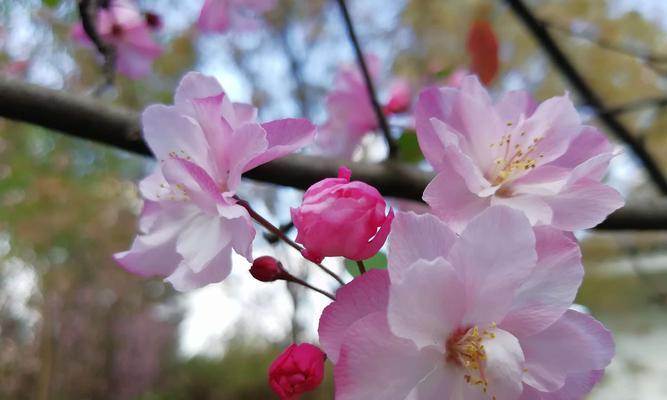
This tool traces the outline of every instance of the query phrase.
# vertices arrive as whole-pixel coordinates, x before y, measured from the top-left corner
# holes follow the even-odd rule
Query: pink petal
[[[335,399],[340,400],[365,400],[372,399],[395,400],[404,400],[409,393],[435,366],[437,362],[441,362],[445,355],[430,349],[418,350],[411,341],[392,336],[387,325],[386,317],[379,312],[367,316],[355,323],[348,331],[341,351],[339,360],[334,369],[336,388]]]
[[[390,209],[384,221],[376,233],[368,243],[368,244],[361,249],[356,255],[351,258],[354,260],[359,261],[367,259],[378,253],[384,244],[391,230],[391,224],[394,217],[393,209]]]
[[[176,242],[179,234],[197,212],[196,208],[177,204],[165,208],[153,202],[146,202],[140,220],[140,224],[143,232],[136,237],[130,249],[126,251],[114,254],[114,259],[124,270],[143,276],[168,276],[176,269],[181,260],[181,256],[176,251]]]
[[[205,98],[218,95],[224,91],[217,79],[211,76],[196,72],[188,72],[181,80],[176,90],[174,100],[174,104],[179,111],[188,115],[194,116],[194,111],[191,104],[191,100],[198,98]]]
[[[386,270],[373,269],[359,276],[336,291],[336,300],[327,306],[320,317],[318,333],[320,342],[328,358],[336,365],[340,350],[343,343],[345,333],[355,322],[368,315],[377,312],[386,312],[388,301],[389,278]]]
[[[202,287],[212,283],[216,283],[222,281],[230,274],[232,266],[231,253],[231,249],[228,247],[221,249],[215,258],[211,260],[207,267],[200,272],[196,273],[184,262],[177,268],[175,272],[166,279],[177,291],[188,291]]]
[[[392,224],[388,248],[388,269],[393,281],[399,281],[411,266],[420,259],[433,260],[439,257],[446,257],[457,236],[447,226],[435,216],[428,214],[418,215],[411,212],[398,212]]]
[[[219,218],[203,213],[193,219],[190,223],[180,234],[176,244],[176,250],[182,257],[184,262],[191,271],[196,274],[201,272],[209,266],[209,265],[222,249],[228,247],[233,234],[227,227],[224,219]]]
[[[470,222],[462,233],[460,238],[452,247],[449,260],[460,275],[465,287],[466,314],[464,318],[465,324],[501,322],[511,307],[515,293],[534,269],[537,259],[535,248],[535,236],[528,220],[521,212],[503,206],[495,206],[486,210]]]
[[[256,232],[252,221],[246,211],[243,207],[237,206],[236,208],[244,214],[240,217],[228,219],[225,224],[227,229],[232,233],[232,237],[231,244],[236,253],[246,258],[248,262],[252,263],[253,259],[252,254],[252,245]]]
[[[266,132],[266,137],[268,141],[268,147],[266,151],[253,159],[245,167],[244,172],[275,159],[285,156],[311,143],[314,137],[317,127],[307,120],[303,119],[290,118],[268,122],[261,125]]]
[[[591,228],[603,221],[612,212],[624,205],[623,197],[614,189],[610,187],[589,179],[581,179],[557,196],[544,198],[553,211],[552,225],[557,228],[568,231],[572,231]]]
[[[218,204],[224,202],[217,185],[206,171],[194,163],[178,158],[171,158],[162,162],[162,171],[175,199],[191,201],[201,209],[213,214],[216,212]]]
[[[198,29],[203,32],[224,32],[230,27],[230,20],[229,11],[230,5],[228,0],[205,0],[204,4],[201,9],[197,24]]]
[[[567,377],[563,387],[553,392],[541,392],[527,385],[524,385],[524,391],[521,396],[520,400],[582,400],[602,378],[604,374],[604,370],[591,371],[593,372],[572,374]]]
[[[413,264],[400,281],[392,281],[389,291],[388,319],[391,331],[397,336],[412,340],[420,349],[429,346],[445,347],[445,343],[448,337],[460,324],[467,306],[465,288],[456,271],[444,258],[439,257],[431,261],[419,260]]]
[[[500,325],[503,329],[511,331],[514,335],[520,338],[540,332],[560,318],[573,302],[584,275],[584,271],[581,261],[581,253],[575,239],[570,235],[550,227],[537,227],[535,230],[538,259],[536,267],[528,279],[518,290],[511,309]]]
[[[526,91],[509,91],[496,103],[495,108],[503,122],[515,124],[519,121],[521,116],[527,117],[531,116],[537,107],[538,104],[530,93]]]
[[[461,232],[465,226],[473,217],[477,215],[485,209],[489,207],[490,202],[490,198],[483,198],[469,191],[464,180],[455,172],[451,169],[446,168],[439,171],[435,178],[428,185],[424,192],[423,198],[438,216],[444,220],[453,231],[457,232]]]
[[[416,389],[416,393],[414,399],[445,399],[449,400],[457,398],[451,397],[453,392],[460,386],[463,379],[463,373],[460,368],[449,363],[442,362],[437,364],[435,369],[423,380],[419,383]]]
[[[523,381],[537,390],[548,392],[557,390],[563,386],[567,377],[572,374],[583,373],[604,369],[610,362],[614,354],[614,342],[610,332],[600,323],[590,316],[569,309],[560,319],[543,331],[532,336],[521,339],[521,345],[525,354],[527,371]]]
[[[233,108],[236,119],[237,124],[242,125],[246,123],[251,123],[256,122],[257,116],[257,108],[249,104],[243,103],[233,103]]]
[[[149,29],[146,25],[142,24],[124,31],[122,38],[114,42],[117,55],[117,65],[119,73],[124,75],[131,79],[139,79],[149,74],[152,70],[153,62],[162,54],[162,48],[153,40],[152,35]]]
[[[211,164],[209,160],[208,147],[205,137],[198,124],[192,120],[180,114],[176,108],[162,105],[151,105],[142,113],[142,122],[144,138],[158,160],[163,161],[174,156],[185,158],[190,157],[193,162],[212,172]]]
[[[551,224],[553,213],[549,205],[543,199],[541,196],[531,195],[515,195],[508,197],[500,197],[496,196],[491,199],[491,206],[507,206],[522,212],[529,220],[532,226],[533,225]]]
[[[441,121],[449,121],[452,113],[453,104],[458,92],[450,88],[440,88],[432,87],[422,91],[419,96],[415,106],[415,120],[417,135],[419,146],[423,153],[426,159],[436,170],[440,170],[444,156],[444,145],[438,134],[435,130],[431,122],[432,117]]]
[[[580,164],[600,154],[613,152],[613,148],[605,135],[597,129],[593,127],[585,126],[581,131],[578,136],[573,139],[565,153],[560,157],[552,162],[551,164],[556,166],[573,169]]]
[[[226,190],[227,194],[235,193],[240,183],[242,173],[250,169],[248,165],[255,162],[256,159],[266,154],[268,144],[267,137],[267,133],[259,124],[253,123],[249,123],[243,125],[235,131],[228,144],[229,147],[224,155],[226,158],[225,168],[222,172],[227,174],[226,185]]]

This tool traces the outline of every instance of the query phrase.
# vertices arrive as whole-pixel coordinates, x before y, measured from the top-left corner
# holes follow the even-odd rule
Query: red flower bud
[[[148,27],[155,30],[161,28],[162,24],[162,20],[160,16],[158,14],[151,12],[145,12],[144,16],[146,24]]]
[[[299,398],[301,394],[307,391],[313,390],[321,384],[324,374],[324,364],[326,356],[318,347],[305,343],[299,345],[293,344],[286,349],[281,355],[276,358],[270,367],[269,372],[269,382],[275,393],[279,396],[281,400],[295,400]]]
[[[281,262],[270,256],[263,256],[255,259],[249,271],[252,276],[256,279],[263,282],[269,282],[288,278],[289,276],[282,266]]]

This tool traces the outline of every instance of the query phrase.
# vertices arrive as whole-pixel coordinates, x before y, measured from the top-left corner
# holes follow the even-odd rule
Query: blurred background
[[[223,283],[180,294],[158,279],[139,278],[118,268],[109,256],[128,247],[135,233],[140,202],[135,184],[151,167],[151,160],[32,126],[0,119],[0,399],[93,399],[97,400],[272,399],[266,372],[273,358],[295,338],[304,341],[316,339],[317,318],[327,299],[281,283],[263,284],[249,277],[247,261],[238,258],[233,275]],[[320,0],[280,0],[277,8],[264,15],[261,28],[203,35],[194,27],[202,1],[155,0],[138,2],[142,9],[160,15],[163,25],[157,36],[165,50],[149,76],[134,82],[119,76],[114,87],[100,95],[104,101],[137,110],[156,102],[170,103],[176,83],[185,71],[196,70],[216,76],[233,100],[253,102],[260,110],[260,120],[302,115],[322,124],[327,118],[324,100],[339,66],[355,62],[336,2]],[[443,84],[451,73],[470,64],[465,37],[474,19],[488,19],[498,37],[500,69],[489,88],[495,93],[522,88],[530,89],[540,100],[568,90],[561,75],[503,2],[475,0],[348,0],[364,49],[380,58],[381,70],[377,82],[381,98],[386,98],[391,78],[407,78],[415,94],[427,84]],[[600,386],[589,396],[593,400],[667,399],[667,232],[589,232],[581,233],[587,275],[577,300],[615,333],[618,354]],[[548,0],[528,2],[609,108],[639,100],[667,97],[667,2],[663,0]],[[103,80],[95,52],[72,41],[69,30],[78,19],[75,0],[0,0],[0,73],[73,94],[90,97]],[[647,147],[667,173],[667,102],[655,101],[617,116]],[[299,204],[300,191],[245,181],[241,195],[276,224],[289,222],[289,207]],[[639,164],[627,150],[614,161],[607,180],[631,201],[658,196]],[[255,245],[255,255],[276,254],[293,270],[319,285],[333,290],[335,282],[301,264],[290,250],[263,240]],[[372,160],[384,145],[379,135],[369,135],[354,158]],[[423,165],[408,131],[400,142],[407,162]],[[307,399],[332,399],[331,378]],[[409,117],[392,120],[399,136]],[[335,260],[324,262],[345,275],[345,266]],[[593,111],[581,106],[582,114],[598,125]]]

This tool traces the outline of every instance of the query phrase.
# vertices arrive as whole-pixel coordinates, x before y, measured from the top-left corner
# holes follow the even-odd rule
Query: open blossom
[[[329,156],[350,159],[363,138],[368,133],[378,129],[379,124],[369,96],[367,87],[362,72],[356,64],[343,65],[337,73],[335,78],[334,89],[327,95],[326,104],[328,119],[320,128],[316,141],[319,152]],[[391,83],[389,98],[383,108],[386,115],[404,112],[409,108],[411,101],[410,87],[406,81],[398,79]],[[377,82],[380,70],[380,59],[373,55],[366,55],[366,63],[372,79]]]
[[[532,227],[522,213],[503,206],[495,206],[481,213],[458,236],[436,217],[428,214],[397,213],[389,240],[388,271],[371,270],[337,291],[337,300],[326,308],[320,320],[320,341],[329,358],[335,363],[336,400],[351,400],[375,398],[387,400],[513,400],[582,399],[600,378],[615,352],[611,333],[592,317],[569,309],[583,277],[580,251],[571,234],[548,227]]]
[[[256,121],[256,109],[250,105],[231,102],[215,78],[197,73],[189,73],[182,80],[176,91],[174,106],[152,105],[145,110],[142,117],[144,138],[159,162],[154,171],[140,183],[140,190],[145,200],[139,224],[140,232],[130,250],[116,254],[115,259],[128,271],[147,276],[163,276],[179,290],[191,289],[222,280],[230,273],[232,249],[252,263],[251,249],[255,231],[248,213],[234,197],[241,180],[241,174],[259,165],[283,156],[308,144],[314,136],[315,126],[303,119],[284,119],[261,124]]]
[[[269,382],[272,388],[281,400],[296,400],[304,393],[316,389],[321,383],[324,376],[324,364],[326,357],[324,353],[317,347],[311,344],[305,343],[299,345],[293,344],[288,347],[271,365],[269,371]]]
[[[102,8],[98,11],[95,28],[103,41],[114,47],[116,54],[116,63],[118,72],[132,79],[138,79],[148,74],[151,70],[152,63],[161,55],[162,49],[153,39],[151,31],[153,27],[148,24],[146,18],[139,11],[135,3],[130,0],[111,0],[108,8]],[[90,39],[85,32],[82,24],[78,23],[73,27],[72,36],[78,41],[84,44],[91,44]]]
[[[351,171],[345,167],[340,167],[338,178],[326,178],[312,185],[304,194],[302,204],[297,208],[292,208],[291,213],[294,224],[298,232],[296,241],[304,245],[303,256],[318,263],[326,256],[340,256],[359,261],[369,258],[378,252],[387,238],[394,215],[392,210],[385,216],[386,202],[376,188],[360,181],[350,181]]]
[[[572,103],[567,96],[554,97],[536,106],[527,92],[509,92],[495,105],[476,77],[468,76],[462,80],[460,88],[443,87],[427,89],[421,93],[416,106],[416,125],[419,143],[424,154],[438,174],[428,186],[423,198],[435,211],[457,231],[461,230],[470,219],[492,205],[503,205],[523,210],[533,225],[549,225],[568,231],[590,228],[603,221],[606,216],[623,205],[623,199],[617,191],[601,182],[615,151],[603,134],[595,128],[582,124]]]
[[[221,33],[233,28],[244,29],[251,29],[256,27],[258,22],[253,16],[269,11],[274,8],[276,4],[276,0],[205,0],[203,5],[197,22],[197,26],[200,31],[208,33],[213,32]]]

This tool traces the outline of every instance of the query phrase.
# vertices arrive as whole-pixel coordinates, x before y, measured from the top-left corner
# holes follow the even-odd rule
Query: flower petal
[[[190,223],[179,235],[176,245],[176,250],[182,257],[184,262],[193,273],[199,273],[209,266],[209,263],[215,258],[222,248],[228,247],[232,237],[232,233],[225,225],[225,219],[212,216],[202,213],[193,219]]]
[[[449,260],[461,277],[465,290],[466,313],[463,322],[471,324],[501,322],[509,310],[516,291],[525,281],[535,267],[537,256],[535,249],[535,236],[529,221],[521,212],[503,206],[495,206],[486,210],[469,223],[451,250]]]
[[[511,309],[500,325],[504,329],[511,331],[514,335],[520,338],[540,332],[560,318],[573,302],[584,275],[584,271],[581,261],[581,253],[575,238],[571,235],[550,227],[535,227],[537,253],[538,257],[537,266],[524,284],[518,290]]]
[[[207,267],[200,272],[196,273],[184,262],[166,279],[177,291],[187,291],[199,288],[212,283],[222,282],[230,273],[232,268],[231,251],[231,247],[220,248],[219,253],[211,260]]]
[[[392,281],[389,290],[388,320],[392,332],[397,336],[412,340],[420,348],[434,346],[445,347],[445,343],[451,332],[459,326],[465,310],[465,289],[455,269],[442,256],[430,261],[420,259],[404,274],[403,279],[397,282]]]
[[[448,228],[446,224],[433,215],[427,214],[418,215],[412,212],[398,212],[392,224],[388,247],[388,268],[393,282],[400,280],[409,267],[420,259],[429,261],[441,257],[446,257],[457,237],[455,233]]]
[[[604,374],[604,370],[591,371],[591,372],[572,374],[568,375],[563,387],[553,392],[541,392],[525,384],[521,399],[520,400],[582,400],[602,378]]]
[[[205,98],[218,95],[224,91],[217,79],[211,76],[196,72],[188,72],[181,80],[176,90],[174,100],[175,107],[180,110],[178,111],[187,115],[194,116],[194,111],[191,104],[191,100],[198,98]]]
[[[610,362],[614,354],[614,342],[610,332],[599,322],[590,316],[569,309],[560,319],[543,331],[532,336],[521,339],[521,345],[525,354],[527,371],[523,381],[537,390],[548,392],[557,390],[562,387],[570,374],[583,373],[604,369]]]
[[[371,314],[356,322],[348,331],[341,350],[339,360],[334,369],[336,388],[335,399],[340,400],[365,400],[372,399],[395,400],[404,400],[415,386],[427,375],[444,356],[440,353],[431,349],[418,350],[412,342],[392,335],[387,324],[385,315],[380,312]]]
[[[320,342],[328,357],[335,365],[338,361],[339,352],[344,340],[345,333],[355,322],[368,315],[377,312],[386,312],[389,294],[389,278],[386,270],[373,269],[356,278],[336,291],[336,300],[327,306],[320,317],[318,333]]]
[[[244,172],[263,164],[291,153],[311,143],[314,138],[317,127],[307,120],[303,119],[290,118],[268,122],[261,125],[266,132],[266,136],[268,143],[268,149],[260,155],[256,157],[245,166]]]

